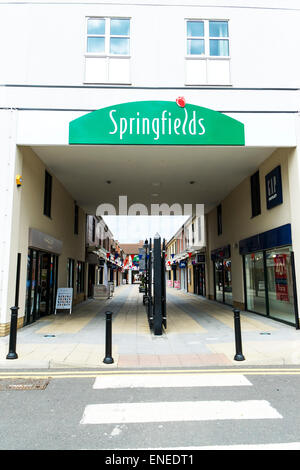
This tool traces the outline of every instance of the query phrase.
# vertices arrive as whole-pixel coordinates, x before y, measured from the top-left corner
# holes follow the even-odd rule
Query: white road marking
[[[80,424],[102,424],[125,423],[143,423],[187,421],[194,421],[246,419],[277,419],[282,417],[267,401],[261,400],[250,400],[246,401],[210,401],[188,402],[163,402],[141,403],[121,403],[95,404],[87,405]]]
[[[94,389],[121,388],[151,388],[155,387],[159,388],[166,387],[203,387],[216,386],[220,387],[225,386],[250,386],[252,385],[246,377],[241,374],[216,374],[211,373],[207,374],[168,374],[164,375],[158,374],[151,374],[147,375],[135,374],[96,377],[93,387]]]

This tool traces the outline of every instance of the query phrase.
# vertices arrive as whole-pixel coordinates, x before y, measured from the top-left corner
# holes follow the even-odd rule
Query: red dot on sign
[[[176,100],[177,105],[181,107],[185,107],[186,101],[184,97],[178,97]]]

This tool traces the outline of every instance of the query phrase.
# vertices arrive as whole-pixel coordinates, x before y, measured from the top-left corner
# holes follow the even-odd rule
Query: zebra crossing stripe
[[[152,423],[163,422],[223,420],[278,419],[283,417],[270,405],[269,401],[261,400],[250,400],[246,401],[209,401],[163,402],[141,403],[123,403],[91,404],[86,406],[80,424],[104,424],[127,423]]]
[[[143,375],[139,374],[117,375],[113,376],[100,376],[96,378],[93,387],[94,389],[121,388],[151,388],[155,387],[159,388],[166,387],[206,387],[215,386],[219,387],[226,386],[250,386],[252,385],[246,377],[241,374],[210,374],[170,374],[166,375],[156,374]]]

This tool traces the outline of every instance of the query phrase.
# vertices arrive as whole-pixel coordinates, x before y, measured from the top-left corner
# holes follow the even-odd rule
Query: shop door
[[[26,305],[25,324],[31,323],[37,320],[41,316],[50,314],[54,312],[57,286],[57,278],[58,256],[53,254],[40,252],[31,248],[28,253],[27,278]]]
[[[231,267],[231,259],[222,259],[215,262],[215,300],[230,305],[233,303],[232,296],[232,290]]]
[[[55,304],[57,285],[57,273],[58,257],[52,254],[39,252],[40,261],[39,264],[40,270],[39,268],[38,290],[37,315],[39,317],[44,315],[48,315],[53,313],[55,309]]]
[[[214,275],[215,273],[215,300],[219,301],[220,302],[224,302],[224,292],[223,271],[223,265],[222,261],[216,261],[215,264]]]
[[[91,264],[89,264],[88,269],[88,296],[89,298],[93,296],[93,287],[95,284],[95,265]]]
[[[202,296],[205,296],[205,265],[204,263],[200,263],[198,268],[199,270],[199,289],[198,294]]]

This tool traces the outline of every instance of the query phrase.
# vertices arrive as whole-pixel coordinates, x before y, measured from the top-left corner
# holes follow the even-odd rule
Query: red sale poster
[[[288,287],[287,272],[286,261],[287,255],[285,254],[275,255],[274,262],[275,276],[276,296],[277,300],[285,301],[289,302]]]

